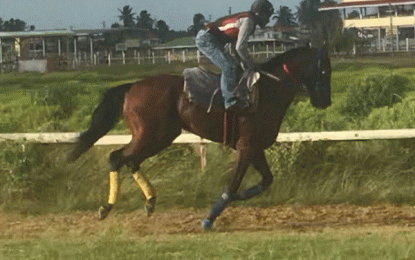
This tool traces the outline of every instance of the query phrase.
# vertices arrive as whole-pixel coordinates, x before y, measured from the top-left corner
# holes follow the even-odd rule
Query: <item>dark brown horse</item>
[[[141,81],[127,84],[109,89],[104,95],[102,101],[94,112],[90,128],[81,134],[69,159],[74,160],[91,147],[96,141],[107,133],[123,115],[132,134],[132,141],[124,147],[111,153],[110,158],[110,197],[107,205],[101,207],[99,212],[101,220],[107,216],[116,200],[118,192],[118,172],[122,166],[127,165],[132,169],[133,176],[142,189],[147,199],[147,207],[150,212],[154,210],[155,190],[143,175],[138,172],[143,161],[171,145],[173,141],[184,129],[202,137],[217,142],[223,142],[224,132],[224,109],[215,109],[208,113],[206,105],[190,102],[183,91],[184,80],[182,76],[160,75],[147,78]],[[237,131],[232,132],[231,141],[228,145],[236,150],[236,165],[233,177],[225,192],[213,206],[210,215],[202,222],[204,228],[209,229],[215,220],[231,201],[249,199],[261,193],[271,185],[273,177],[266,160],[264,151],[276,141],[280,126],[287,109],[300,89],[306,89],[315,108],[327,108],[331,103],[331,66],[326,47],[319,48],[301,47],[285,52],[258,66],[264,73],[259,80],[259,100],[257,111],[252,114],[237,113],[237,114],[228,113],[228,117],[234,118],[233,126]],[[237,191],[250,163],[261,174],[262,180],[256,185],[246,190]],[[275,77],[281,78],[276,82]]]

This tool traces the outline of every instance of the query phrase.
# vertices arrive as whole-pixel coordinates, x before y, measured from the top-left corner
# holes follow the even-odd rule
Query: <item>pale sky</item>
[[[108,29],[113,23],[118,22],[119,9],[126,5],[130,5],[138,16],[142,10],[147,10],[151,17],[159,20],[163,20],[174,30],[186,30],[189,26],[193,24],[193,18],[194,14],[199,13],[203,14],[208,20],[211,15],[212,20],[228,14],[230,6],[233,13],[250,10],[249,9],[254,0],[229,0],[225,1],[215,0],[146,0],[142,1],[122,0],[0,0],[0,17],[4,21],[12,18],[23,20],[29,25],[35,25],[37,30],[52,29],[68,29],[72,27],[75,29],[96,29],[103,28],[103,22]],[[270,0],[276,10],[281,6],[288,6],[294,14],[301,0]]]

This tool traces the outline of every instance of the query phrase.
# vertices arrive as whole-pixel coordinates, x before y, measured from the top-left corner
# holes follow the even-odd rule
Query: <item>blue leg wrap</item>
[[[238,199],[241,200],[246,200],[258,195],[261,193],[262,193],[263,189],[261,186],[257,185],[245,190],[238,193]]]
[[[202,224],[205,230],[205,225],[210,229],[213,224],[214,220],[219,216],[226,207],[227,205],[231,200],[230,196],[226,193],[225,192],[213,206],[210,214],[208,218],[204,220]]]
[[[207,231],[211,230],[213,223],[211,220],[207,219],[203,219],[202,224],[202,226],[203,230]]]

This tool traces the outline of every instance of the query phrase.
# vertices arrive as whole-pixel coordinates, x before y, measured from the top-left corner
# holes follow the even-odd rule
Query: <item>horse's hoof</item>
[[[146,212],[148,217],[149,217],[154,213],[155,209],[156,197],[153,197],[148,200],[147,200],[145,204],[144,209]]]
[[[98,219],[101,220],[105,219],[109,214],[111,210],[111,206],[105,207],[107,206],[100,206],[99,210],[98,211]]]
[[[210,231],[212,228],[213,222],[211,220],[207,219],[203,219],[202,224],[202,226],[203,230],[208,231]]]

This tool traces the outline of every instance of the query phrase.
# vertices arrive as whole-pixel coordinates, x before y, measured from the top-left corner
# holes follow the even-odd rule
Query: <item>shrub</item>
[[[371,75],[357,81],[348,88],[347,95],[343,105],[341,108],[341,113],[352,116],[367,116],[373,108],[377,108],[385,106],[390,106],[399,101],[401,101],[409,82],[407,78],[397,75],[384,76],[382,75]]]
[[[415,125],[415,96],[408,96],[400,102],[391,107],[385,107],[374,109],[368,116],[365,121],[365,126],[369,129],[394,129],[413,128]]]
[[[34,104],[38,104],[50,106],[57,106],[57,112],[55,116],[60,119],[69,118],[76,109],[78,105],[77,98],[81,92],[81,88],[77,85],[73,84],[64,84],[62,85],[55,85],[49,86],[41,90],[37,91],[32,99]]]

